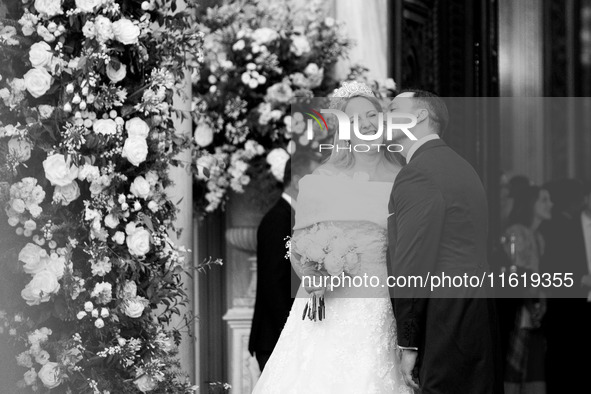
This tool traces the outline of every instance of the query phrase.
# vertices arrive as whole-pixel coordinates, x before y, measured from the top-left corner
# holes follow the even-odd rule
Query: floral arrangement
[[[15,362],[23,375],[15,388],[5,387],[11,392],[110,393],[182,393],[195,391],[180,370],[175,354],[183,327],[164,328],[187,301],[180,275],[186,270],[185,249],[171,240],[177,208],[165,191],[172,183],[167,171],[178,153],[189,146],[190,137],[175,134],[173,97],[185,81],[185,69],[197,67],[202,59],[203,34],[197,30],[192,2],[186,0],[184,10],[177,10],[176,0],[117,1],[113,0],[22,0],[2,6],[0,25],[0,200],[6,217],[1,217],[1,261],[0,331],[17,350]],[[191,316],[181,316],[187,324]]]
[[[302,4],[290,0],[274,1],[242,0],[210,8],[202,20],[202,30],[207,33],[205,42],[206,54],[202,72],[194,77],[194,121],[196,125],[194,136],[194,170],[197,182],[197,203],[203,212],[212,212],[223,205],[229,190],[241,193],[255,176],[267,180],[265,191],[282,181],[284,168],[290,154],[303,145],[315,147],[328,135],[326,130],[318,130],[316,140],[309,141],[303,136],[305,122],[291,119],[290,103],[296,98],[326,97],[339,83],[329,76],[331,68],[338,59],[345,56],[351,43],[343,33],[342,25],[328,16],[321,1]],[[266,175],[272,174],[270,182]]]
[[[343,273],[353,275],[358,274],[360,268],[355,239],[349,237],[343,229],[334,225],[325,223],[318,223],[313,225],[305,231],[291,238],[288,244],[289,253],[294,252],[298,257],[298,261],[303,270],[304,274],[308,271],[315,271],[324,272],[331,276],[337,276]]]

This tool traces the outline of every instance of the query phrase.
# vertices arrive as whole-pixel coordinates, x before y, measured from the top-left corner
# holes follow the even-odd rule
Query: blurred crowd
[[[500,335],[503,347],[505,389],[507,394],[522,393],[548,394],[578,392],[585,386],[587,374],[591,365],[591,183],[573,179],[555,180],[542,185],[535,185],[526,176],[514,176],[509,179],[503,178],[501,184],[501,233],[493,253],[492,263],[500,270],[511,273],[531,275],[531,273],[547,274],[564,279],[567,273],[573,280],[572,286],[526,287],[515,289],[514,298],[497,298],[501,326]]]

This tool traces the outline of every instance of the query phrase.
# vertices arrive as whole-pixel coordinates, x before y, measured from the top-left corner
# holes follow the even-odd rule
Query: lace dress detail
[[[402,384],[399,367],[395,321],[387,287],[381,287],[387,276],[386,260],[387,234],[384,226],[371,221],[339,221],[337,216],[332,223],[343,228],[357,240],[361,271],[358,276],[376,276],[380,278],[380,286],[369,291],[365,288],[341,287],[325,293],[326,317],[323,321],[302,320],[302,312],[307,301],[307,295],[304,290],[300,289],[280,338],[252,394],[375,394],[412,393],[412,390]],[[387,215],[387,203],[383,213]],[[389,192],[389,188],[379,188]]]

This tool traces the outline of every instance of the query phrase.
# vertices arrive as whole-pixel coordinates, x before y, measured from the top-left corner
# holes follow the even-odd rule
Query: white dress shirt
[[[295,210],[295,205],[296,201],[290,196],[286,193],[284,191],[281,195],[281,196],[284,200],[288,202],[291,207],[291,208]]]
[[[427,142],[430,141],[435,140],[440,138],[439,135],[435,134],[430,134],[426,136],[419,139],[409,148],[406,160],[407,164],[411,159],[415,152],[423,145]]]

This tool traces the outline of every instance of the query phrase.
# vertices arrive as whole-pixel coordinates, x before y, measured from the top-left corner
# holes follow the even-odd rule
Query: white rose
[[[209,145],[213,142],[213,137],[214,133],[213,130],[207,122],[200,122],[197,126],[194,133],[194,139],[197,144],[201,147],[205,147]]]
[[[90,13],[94,12],[95,7],[101,4],[102,4],[102,0],[76,0],[75,2],[78,9],[84,13]]]
[[[146,160],[148,152],[148,147],[145,138],[135,136],[127,138],[124,144],[122,152],[122,156],[126,158],[131,163],[135,166],[137,166]]]
[[[155,389],[157,385],[157,381],[148,375],[146,373],[134,381],[134,383],[138,389],[139,390],[144,393]]]
[[[96,319],[94,324],[96,328],[100,328],[99,329],[104,327],[104,323],[103,319],[99,318],[97,319]]]
[[[150,235],[149,231],[141,227],[137,227],[131,234],[127,236],[126,241],[129,251],[132,255],[137,256],[143,256],[150,251]]]
[[[158,182],[159,180],[158,174],[154,171],[150,170],[152,171],[148,171],[145,175],[145,178],[151,186],[155,186]]]
[[[123,18],[113,23],[113,29],[114,35],[116,40],[126,45],[134,44],[138,42],[138,38],[140,34],[140,30],[138,26],[134,24],[130,19]]]
[[[66,186],[73,182],[78,176],[78,168],[74,165],[70,164],[70,160],[66,160],[62,154],[55,154],[50,156],[43,161],[43,166],[46,178],[50,181],[52,185],[59,186]]]
[[[36,380],[37,376],[37,374],[34,368],[31,368],[31,369],[24,373],[24,381],[27,386],[30,386],[34,384]]]
[[[310,45],[306,37],[302,35],[292,35],[291,38],[292,42],[290,47],[290,51],[296,56],[301,56],[304,54],[308,53],[311,49]]]
[[[146,299],[140,296],[136,296],[125,301],[125,308],[124,313],[128,316],[132,318],[138,318],[142,315],[146,305]]]
[[[274,30],[273,29],[264,27],[265,28],[260,28],[255,30],[252,35],[253,40],[259,45],[266,44],[270,42],[279,38],[279,34]]]
[[[38,376],[43,383],[46,388],[52,389],[60,385],[62,381],[60,368],[57,362],[48,362],[42,367],[38,373]]]
[[[47,252],[43,249],[37,245],[32,243],[27,243],[19,253],[18,258],[20,262],[24,263],[24,271],[29,274],[35,274],[45,269],[46,265],[45,259],[47,256]]]
[[[100,176],[100,171],[98,167],[89,164],[85,164],[79,171],[78,178],[80,180],[85,180],[91,182],[97,180]]]
[[[104,221],[106,226],[112,229],[113,229],[119,225],[119,219],[113,215],[112,214],[108,214],[105,218]]]
[[[31,144],[27,141],[20,138],[14,137],[9,140],[8,145],[9,152],[20,162],[24,162],[30,159],[31,155]]]
[[[93,127],[93,131],[98,134],[105,135],[115,135],[117,132],[117,126],[116,122],[112,119],[99,119],[94,122]]]
[[[49,353],[45,350],[41,350],[35,357],[35,361],[40,364],[43,365],[47,364],[49,361],[50,356]]]
[[[47,42],[42,41],[34,44],[30,47],[29,54],[29,58],[31,65],[35,68],[44,67],[51,64],[51,61],[53,57],[51,50],[51,48]]]
[[[61,0],[35,0],[35,9],[41,14],[49,18],[63,13],[61,6]]]
[[[109,79],[113,82],[116,83],[124,79],[126,75],[126,65],[122,64],[120,64],[118,69],[116,69],[109,63],[106,68],[106,74]]]
[[[149,197],[150,193],[150,188],[151,190],[150,183],[143,177],[138,175],[134,180],[130,187],[130,192],[137,197],[145,199]]]
[[[242,40],[240,40],[233,44],[232,49],[235,51],[239,51],[245,48],[245,44],[244,40],[240,39]]]
[[[119,291],[119,297],[127,299],[136,297],[137,293],[137,285],[134,281],[126,280],[125,284],[124,285]]]
[[[49,270],[45,269],[37,273],[21,292],[21,295],[28,305],[39,305],[40,303],[49,301],[50,296],[60,290],[60,285],[55,275]]]
[[[95,37],[96,35],[96,29],[94,23],[91,21],[87,21],[83,27],[82,29],[83,35],[87,38],[91,39]],[[72,68],[78,68],[76,67],[69,67]]]
[[[95,20],[94,25],[97,41],[104,42],[114,38],[113,28],[111,21],[107,18],[103,16],[98,16]]]
[[[54,107],[50,105],[42,104],[37,107],[39,112],[40,117],[43,119],[49,119],[52,114],[53,114],[54,108]]]
[[[138,117],[134,117],[125,123],[125,128],[128,133],[128,137],[136,137],[147,138],[150,130],[149,125],[145,121]]]
[[[112,236],[113,242],[114,240],[117,244],[122,245],[125,241],[125,235],[123,232],[119,231],[118,231]]]
[[[70,184],[63,186],[56,186],[54,190],[53,201],[57,203],[61,203],[62,206],[66,206],[77,199],[80,195],[80,190],[78,185],[76,181],[72,181]]]
[[[281,182],[283,181],[284,173],[286,164],[290,156],[283,148],[275,148],[268,154],[266,160],[271,168],[271,172],[276,179]]]
[[[84,318],[87,314],[87,313],[83,311],[79,311],[81,312],[78,312],[76,316],[78,320],[80,320]]]
[[[47,259],[47,269],[55,275],[58,280],[63,277],[66,265],[66,260],[64,256],[59,256],[53,252],[49,259]]]
[[[27,72],[24,76],[24,80],[25,86],[27,90],[33,97],[38,98],[44,95],[48,91],[51,86],[52,82],[52,78],[50,74],[44,69],[33,68]]]

